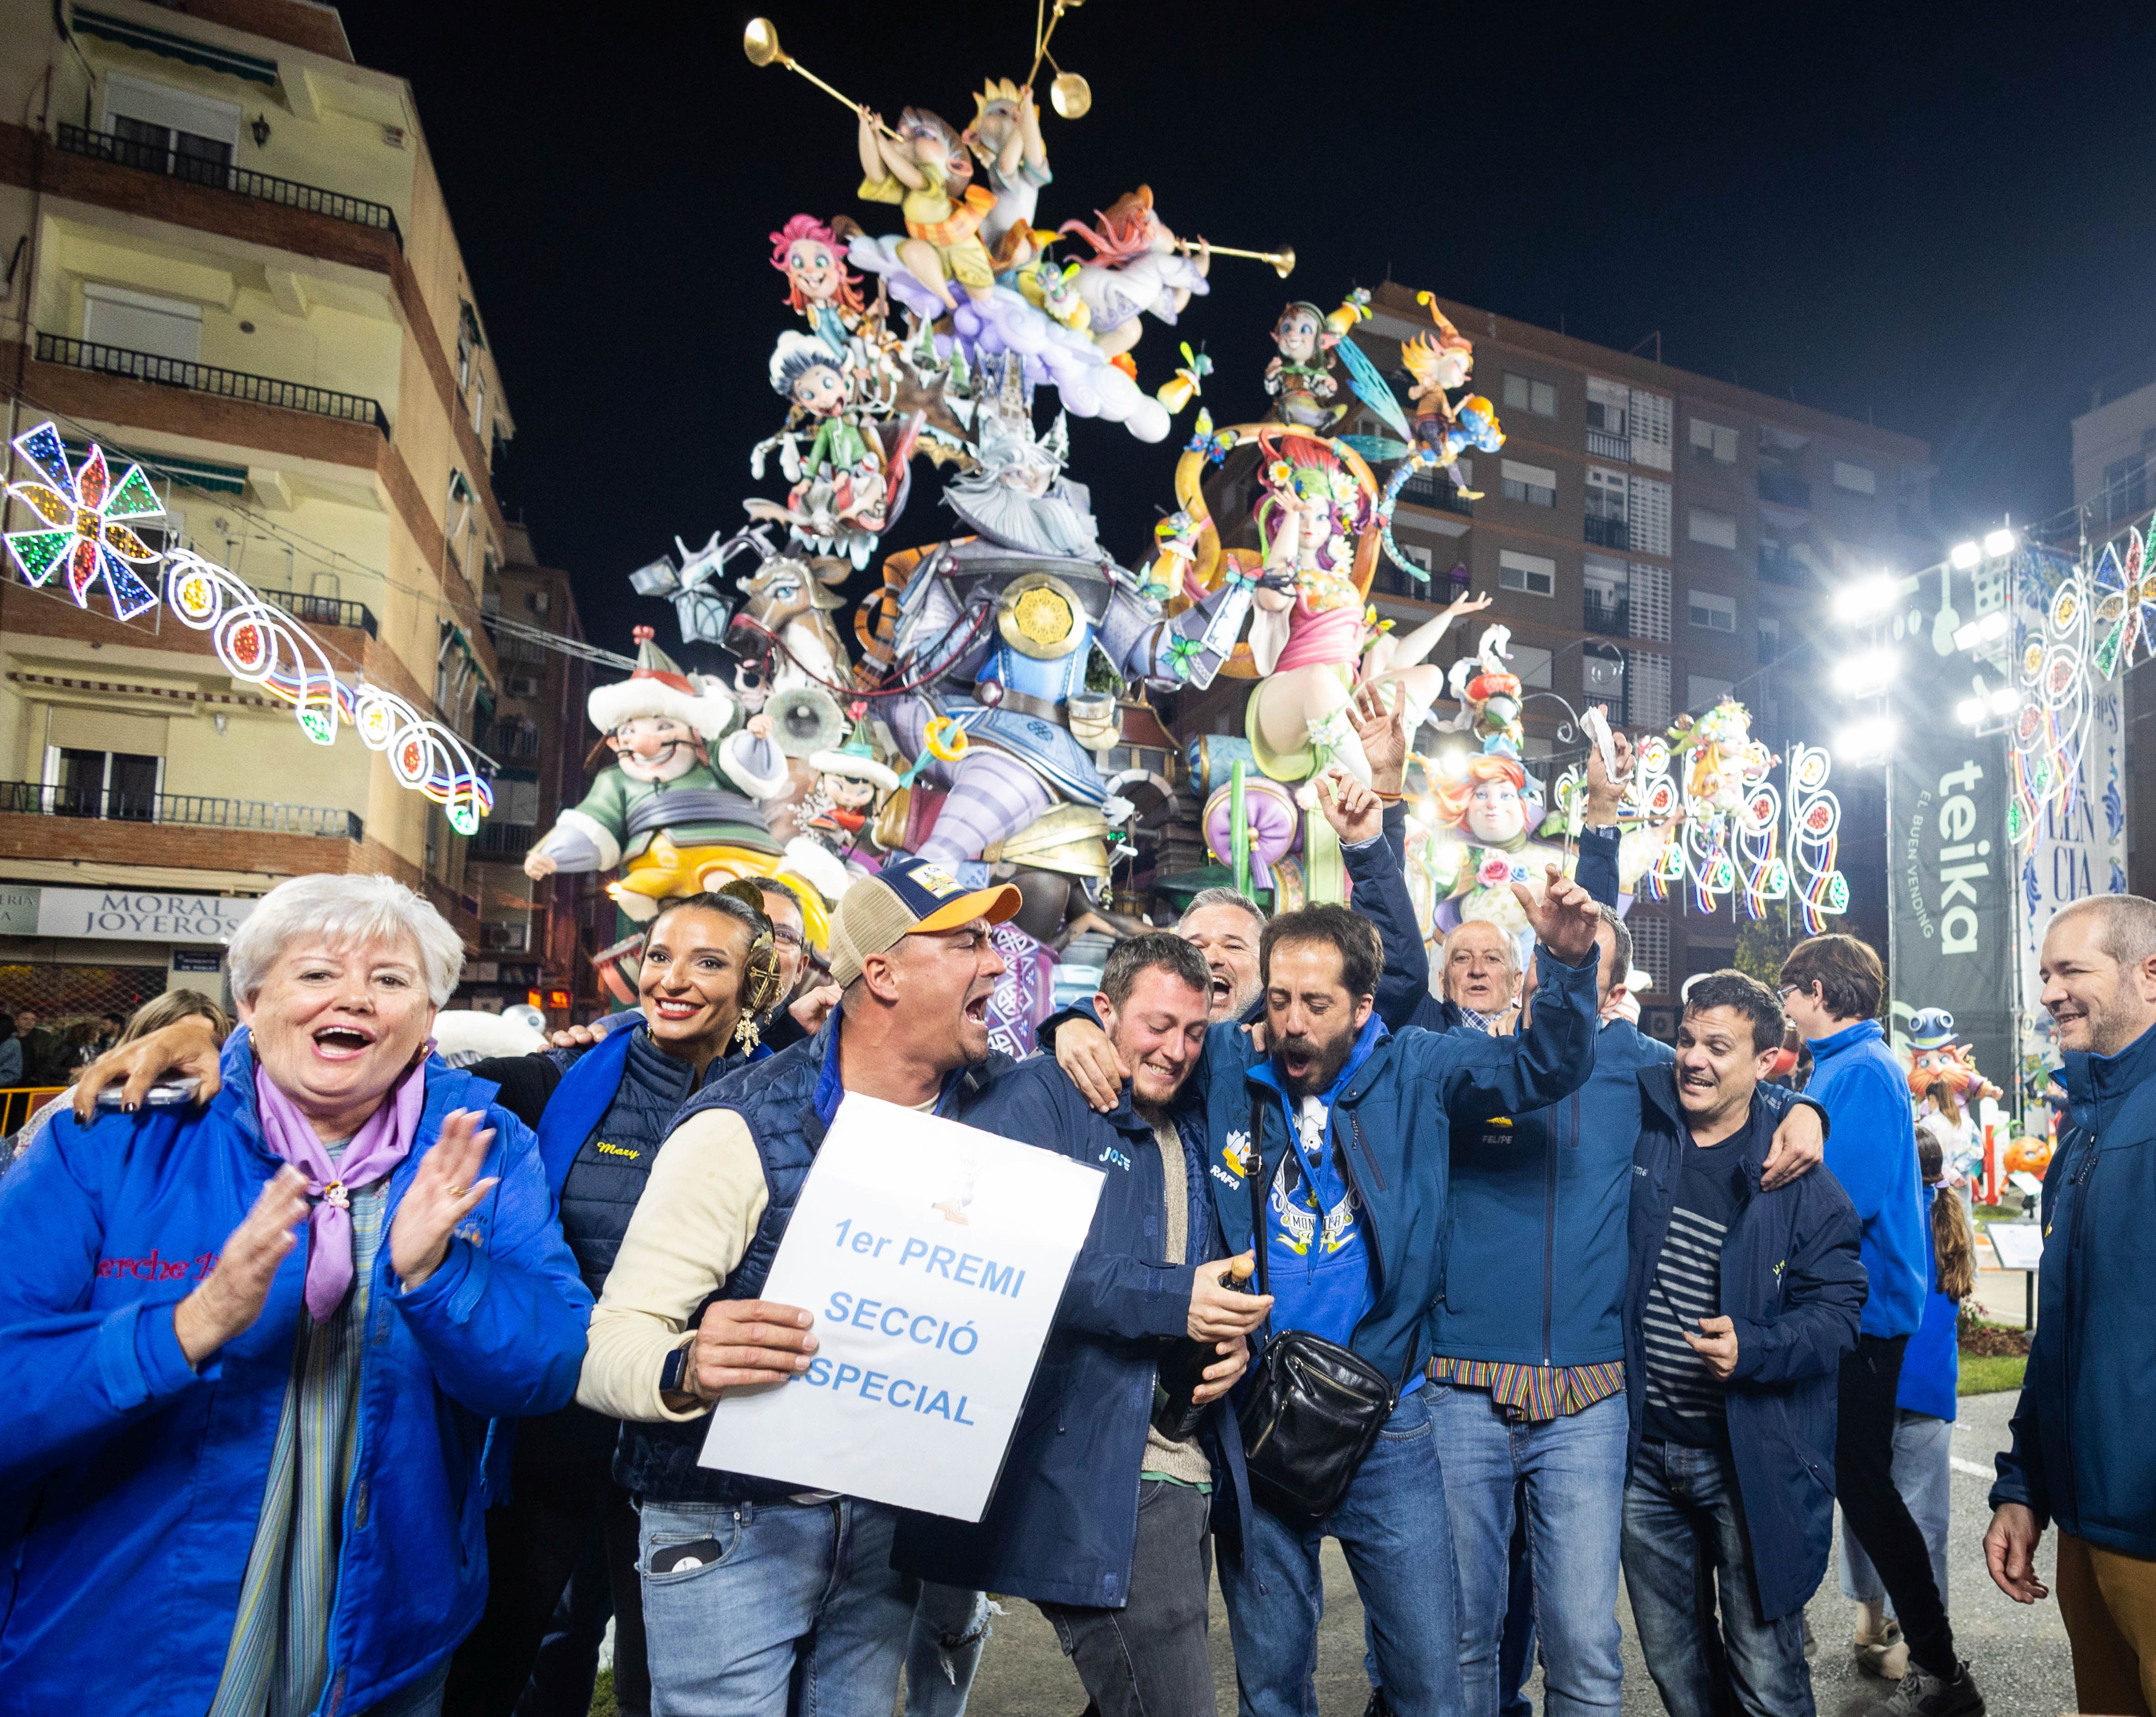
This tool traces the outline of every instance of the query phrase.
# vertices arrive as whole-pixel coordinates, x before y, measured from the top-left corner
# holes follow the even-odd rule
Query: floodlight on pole
[[[2011,625],[2005,610],[2000,609],[1961,626],[1953,633],[1953,643],[1957,650],[1966,651],[1997,640],[2005,636]]]
[[[1972,697],[1960,701],[1955,707],[1956,720],[1966,726],[1980,726],[1986,712],[1985,702],[1979,698]]]
[[[1887,689],[1900,664],[1897,652],[1881,648],[1851,657],[1838,664],[1833,672],[1833,684],[1836,690],[1848,695],[1861,697],[1879,695]]]
[[[2018,546],[2018,536],[2013,530],[2003,527],[1989,532],[1983,540],[1982,547],[1986,557],[2001,558],[2013,553]]]
[[[1956,545],[1952,550],[1949,556],[1950,563],[1955,569],[1965,571],[1977,566],[1984,558],[1982,546],[1974,540]]]
[[[1883,573],[1855,581],[1840,588],[1834,599],[1833,612],[1837,618],[1847,623],[1861,623],[1876,618],[1894,606],[1901,592],[1902,581],[1892,574]]]
[[[1991,713],[1999,715],[2010,715],[2018,712],[2021,706],[2022,700],[2020,692],[2010,687],[1992,694],[1989,700],[1989,707]]]
[[[1835,753],[1837,759],[1854,767],[1882,761],[1897,734],[1892,720],[1881,720],[1859,724],[1843,730],[1835,741]]]

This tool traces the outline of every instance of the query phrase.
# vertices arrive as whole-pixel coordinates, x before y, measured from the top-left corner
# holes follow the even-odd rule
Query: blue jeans
[[[1534,1618],[1545,1672],[1544,1717],[1618,1712],[1621,1701],[1620,1629],[1616,1617],[1628,1427],[1627,1402],[1621,1392],[1578,1413],[1536,1423],[1511,1417],[1487,1392],[1435,1381],[1425,1386],[1444,1458],[1444,1475],[1460,1588],[1461,1673],[1468,1717],[1496,1717],[1511,1688],[1502,1685],[1500,1648],[1506,1627],[1516,1493],[1523,1486]]]
[[[844,1498],[833,1502],[748,1504],[642,1504],[639,1556],[654,1713],[665,1717],[782,1717],[808,1712],[818,1717],[891,1717],[921,1584],[890,1566],[896,1511],[882,1504]],[[716,1547],[699,1566],[654,1573],[668,1549],[707,1540]]]
[[[1712,1717],[1732,1708],[1752,1717],[1815,1717],[1810,1668],[1804,1657],[1801,1609],[1769,1623],[1760,1616],[1734,1467],[1727,1451],[1644,1440],[1634,1460],[1624,1499],[1622,1566],[1645,1658],[1670,1717]],[[1710,1578],[1719,1601],[1719,1637],[1707,1614]]]
[[[1255,1505],[1241,1521],[1241,1556],[1221,1560],[1219,1574],[1235,1658],[1241,1717],[1317,1717],[1315,1678],[1317,1627],[1324,1605],[1318,1552],[1325,1535],[1339,1540],[1363,1602],[1380,1684],[1398,1717],[1459,1717],[1463,1709],[1457,1657],[1459,1629],[1453,1556],[1444,1480],[1425,1387],[1400,1402],[1336,1510],[1317,1529],[1302,1532]]]
[[[916,1606],[906,1660],[906,1717],[962,1717],[990,1626],[992,1606],[987,1594],[923,1581]]]

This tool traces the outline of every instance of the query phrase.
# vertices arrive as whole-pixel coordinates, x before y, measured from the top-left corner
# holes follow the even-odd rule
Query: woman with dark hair
[[[494,1102],[535,1130],[541,1162],[579,1274],[596,1297],[676,1109],[707,1083],[767,1053],[757,1042],[760,1017],[778,1001],[779,975],[771,925],[751,884],[668,902],[646,928],[639,977],[640,1023],[571,1046],[475,1062],[463,1071],[499,1089]],[[518,1704],[571,1571],[603,1536],[616,1618],[615,1698],[624,1714],[647,1711],[634,1503],[610,1477],[618,1422],[573,1404],[516,1425],[507,1501],[487,1513],[486,1534],[492,1576],[485,1614],[455,1655],[444,1696],[444,1712],[508,1714]],[[187,1023],[145,1039],[85,1076],[103,1084],[147,1066],[198,1072],[201,1044]],[[588,1705],[596,1645],[548,1672],[547,1708],[579,1710]]]
[[[23,1069],[22,1043],[16,1035],[15,1020],[12,1015],[0,1012],[0,1090],[21,1085]]]

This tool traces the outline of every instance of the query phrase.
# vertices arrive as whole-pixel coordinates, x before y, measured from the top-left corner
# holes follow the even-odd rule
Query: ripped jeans
[[[924,1581],[916,1608],[906,1661],[905,1717],[962,1717],[990,1625],[991,1612],[1001,1613],[985,1594]]]

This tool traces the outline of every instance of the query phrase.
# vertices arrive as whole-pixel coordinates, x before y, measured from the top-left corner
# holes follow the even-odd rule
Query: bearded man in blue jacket
[[[1403,1717],[1460,1709],[1458,1613],[1439,1442],[1422,1390],[1428,1310],[1444,1279],[1452,1129],[1564,1098],[1588,1076],[1594,1056],[1594,903],[1553,870],[1540,900],[1517,890],[1541,940],[1541,992],[1530,1027],[1517,1038],[1387,1029],[1373,1007],[1382,961],[1368,918],[1340,907],[1317,907],[1274,919],[1260,942],[1270,1053],[1259,1053],[1235,1027],[1214,1027],[1205,1064],[1209,1178],[1227,1248],[1265,1246],[1272,1330],[1303,1330],[1344,1345],[1397,1382],[1398,1403],[1338,1507],[1316,1527],[1289,1522],[1256,1505],[1240,1523],[1240,1554],[1220,1569],[1245,1710],[1270,1717],[1313,1709],[1320,1543],[1328,1534],[1341,1540],[1368,1618],[1377,1668],[1391,1707]],[[1378,837],[1383,812],[1373,794],[1340,833],[1349,846]]]
[[[450,1651],[479,1617],[487,1585],[484,1523],[495,1424],[560,1407],[575,1389],[591,1301],[562,1236],[531,1132],[490,1103],[495,1088],[428,1056],[428,1030],[461,968],[461,941],[426,900],[385,877],[314,874],[285,882],[258,904],[229,948],[243,1027],[224,1045],[221,1089],[205,1108],[109,1113],[87,1127],[63,1115],[0,1189],[0,1497],[14,1589],[0,1627],[0,1681],[8,1709],[253,1717],[321,1711],[420,1717],[438,1709]]]
[[[2047,928],[2041,952],[2044,1004],[2057,1026],[2070,1110],[2045,1182],[2038,1318],[2008,1452],[1999,1455],[1985,1550],[1993,1580],[2017,1602],[2032,1603],[2046,1595],[2035,1572],[2035,1550],[2046,1524],[2057,1524],[2056,1592],[2072,1650],[2077,1709],[2095,1713],[2156,1709],[2156,1321],[2150,1319],[2151,1233],[2156,1231],[2156,902],[2134,895],[2096,896],[2057,913]]]

